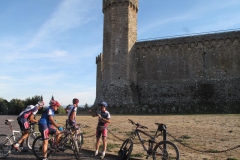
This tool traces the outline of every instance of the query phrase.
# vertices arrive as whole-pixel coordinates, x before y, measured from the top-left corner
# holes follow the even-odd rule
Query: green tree
[[[25,101],[18,99],[13,99],[9,102],[8,109],[8,114],[13,115],[18,115],[21,111],[25,109]]]
[[[56,111],[56,114],[66,114],[65,109],[61,106],[57,108],[59,109]]]
[[[36,105],[39,101],[43,100],[43,97],[38,95],[33,96],[31,99],[30,97],[25,99],[25,107],[27,107],[29,105]],[[43,108],[42,108],[38,111],[38,115],[39,114],[43,113]]]
[[[8,106],[9,102],[6,100],[0,97],[0,114],[2,114],[6,115],[7,114]]]

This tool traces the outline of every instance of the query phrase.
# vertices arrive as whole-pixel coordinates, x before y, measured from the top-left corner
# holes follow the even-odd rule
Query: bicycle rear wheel
[[[43,140],[41,136],[37,136],[39,137],[36,137],[34,141],[33,140],[32,151],[33,153],[38,160],[42,160],[43,158],[42,154]],[[53,151],[50,149],[51,147],[50,145],[52,144],[48,143],[47,156],[48,157],[50,156]]]
[[[158,143],[154,148],[153,156],[153,160],[179,160],[180,156],[179,150],[178,150],[177,146],[173,143],[169,141],[162,141]]]
[[[32,134],[31,132],[26,141],[26,143],[27,147],[31,150],[32,149],[32,145],[35,138],[40,135],[40,132],[33,132]]]
[[[128,160],[132,152],[133,148],[133,141],[130,139],[126,139],[123,143],[118,153],[118,156],[119,160]]]
[[[77,160],[80,160],[80,150],[79,152],[78,142],[74,140],[72,140],[72,149]]]
[[[11,152],[12,146],[12,142],[7,135],[2,135],[4,134],[0,135],[0,158],[4,158],[8,156]]]

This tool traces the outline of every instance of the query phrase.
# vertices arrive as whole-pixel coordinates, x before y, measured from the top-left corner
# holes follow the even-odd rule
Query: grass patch
[[[185,139],[191,139],[191,137],[187,135],[183,135],[178,138]]]
[[[138,153],[134,154],[131,154],[131,157],[140,157],[140,158],[144,157],[144,154],[142,153]]]
[[[108,143],[107,146],[107,151],[109,152],[116,148],[120,148],[120,146],[121,145],[117,144]],[[99,150],[102,150],[103,149],[103,145],[101,144],[99,148]]]

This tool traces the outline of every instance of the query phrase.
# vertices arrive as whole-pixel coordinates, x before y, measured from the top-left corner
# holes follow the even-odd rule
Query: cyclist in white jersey
[[[96,113],[92,113],[92,112],[90,109],[89,112],[93,117],[98,117],[98,123],[96,131],[96,139],[95,152],[94,156],[97,156],[100,144],[100,137],[102,136],[103,147],[103,151],[101,156],[100,156],[102,160],[104,158],[107,146],[107,129],[108,125],[110,122],[110,113],[105,109],[109,106],[108,105],[106,102],[102,102],[98,104],[100,111],[99,109]]]
[[[76,123],[76,116],[79,100],[76,98],[74,98],[73,101],[73,105],[71,105],[65,108],[65,110],[68,114],[68,123],[70,126],[74,126]]]
[[[21,145],[21,151],[28,151],[24,149],[23,148],[22,146],[24,141],[29,135],[31,133],[29,132],[30,126],[29,122],[38,122],[38,120],[34,119],[34,117],[38,111],[40,109],[44,106],[44,102],[43,101],[39,101],[36,105],[31,105],[27,106],[27,108],[20,113],[17,119],[18,121],[18,123],[22,132],[22,136],[21,137],[13,146],[16,150],[20,150],[19,148]]]

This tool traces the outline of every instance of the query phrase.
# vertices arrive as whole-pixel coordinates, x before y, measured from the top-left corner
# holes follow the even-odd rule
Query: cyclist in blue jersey
[[[38,120],[34,119],[34,117],[38,111],[40,109],[44,106],[44,102],[43,101],[39,101],[36,105],[31,105],[27,106],[27,108],[20,113],[17,119],[19,125],[22,132],[22,136],[21,137],[13,146],[15,149],[20,151],[20,150],[24,152],[29,150],[23,149],[23,143],[25,139],[29,136],[30,132],[30,126],[29,122],[38,122]],[[20,149],[18,148],[20,147]]]
[[[94,156],[97,156],[100,144],[100,137],[102,136],[103,147],[103,151],[101,156],[100,156],[102,160],[104,158],[107,147],[107,129],[108,125],[110,122],[110,113],[105,109],[109,106],[108,105],[106,102],[102,102],[98,104],[98,105],[100,109],[100,112],[99,109],[96,113],[92,113],[92,112],[90,109],[89,112],[93,117],[98,117],[98,123],[96,131],[96,140],[95,151]]]
[[[39,121],[39,130],[41,134],[43,141],[42,154],[44,158],[43,159],[43,160],[47,160],[47,148],[48,144],[49,134],[56,134],[56,145],[57,147],[60,138],[61,134],[60,134],[63,129],[62,127],[57,124],[54,120],[54,112],[57,111],[58,107],[60,106],[59,102],[55,100],[51,100],[49,104],[51,105],[43,112],[43,113]],[[54,128],[55,127],[57,128]]]
[[[65,110],[68,114],[68,123],[70,126],[74,126],[76,123],[76,117],[77,109],[79,101],[77,98],[74,98],[73,101],[73,105],[71,105],[65,108]]]

